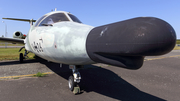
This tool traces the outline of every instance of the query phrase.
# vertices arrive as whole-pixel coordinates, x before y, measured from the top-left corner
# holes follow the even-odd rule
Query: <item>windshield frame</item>
[[[72,14],[68,13],[68,15],[71,19],[73,22],[82,23],[77,17]]]
[[[46,15],[43,16],[36,21],[34,25],[36,28],[42,20],[48,16]]]
[[[47,25],[51,25],[55,23],[60,22],[67,21],[71,21],[65,13],[61,12],[59,13],[55,13],[47,16],[42,19],[37,26],[43,26],[47,24]],[[62,19],[63,17],[63,20],[59,19],[58,20],[57,22],[57,18],[60,17],[59,15],[58,17],[55,17],[59,14],[63,14],[61,16],[63,16]],[[54,23],[48,24],[48,22],[46,22],[48,18],[49,20],[49,18],[55,21],[52,22]],[[44,22],[46,23],[43,23]]]

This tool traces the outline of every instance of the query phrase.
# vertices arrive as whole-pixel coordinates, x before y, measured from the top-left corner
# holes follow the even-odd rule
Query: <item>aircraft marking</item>
[[[55,49],[57,49],[57,45],[55,41],[54,45]]]
[[[43,40],[41,36],[41,39],[38,39],[42,41],[43,44]]]
[[[39,52],[43,52],[43,49],[40,42],[39,43],[37,42],[33,42],[35,43],[31,44],[34,50],[39,53]]]

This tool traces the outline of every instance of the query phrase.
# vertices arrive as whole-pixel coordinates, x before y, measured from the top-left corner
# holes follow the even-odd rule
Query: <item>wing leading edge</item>
[[[0,41],[6,42],[15,43],[24,44],[24,39],[11,38],[0,37]]]
[[[1,19],[13,20],[21,21],[32,22],[36,22],[36,20],[30,19],[24,19],[12,18],[3,18]]]
[[[23,21],[31,23],[30,24],[30,26],[32,26],[34,21],[35,23],[36,21],[37,20],[29,19],[24,19],[12,18],[1,18],[4,19],[10,20]]]

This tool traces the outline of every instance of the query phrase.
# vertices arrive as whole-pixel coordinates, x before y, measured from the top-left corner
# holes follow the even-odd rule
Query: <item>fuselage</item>
[[[61,11],[54,11],[56,12],[51,12],[43,16],[38,20],[36,22],[30,29],[29,33],[25,40],[25,49],[34,53],[38,56],[52,62],[67,64],[72,65],[83,65],[97,63],[103,63],[125,68],[128,69],[136,69],[140,68],[143,64],[144,58],[146,56],[152,56],[161,55],[165,54],[169,52],[174,48],[176,41],[176,35],[174,30],[171,25],[164,21],[158,18],[150,17],[139,17],[123,21],[118,22],[96,27],[91,26],[83,24],[73,15],[69,13]]]
[[[86,50],[86,41],[88,33],[93,29],[93,27],[88,25],[82,24],[83,23],[73,21],[73,19],[69,17],[67,12],[55,11],[57,12],[52,12],[47,14],[42,18],[41,18],[32,26],[26,39],[26,44],[25,46],[27,50],[32,52],[38,56],[47,60],[54,62],[66,64],[80,65],[83,64],[90,64],[94,63],[89,57]],[[53,15],[63,16],[62,17],[58,19],[53,18],[52,14]],[[51,21],[50,22],[46,22],[50,17]],[[62,20],[56,22],[52,20]],[[43,22],[44,24],[48,24],[43,26]]]

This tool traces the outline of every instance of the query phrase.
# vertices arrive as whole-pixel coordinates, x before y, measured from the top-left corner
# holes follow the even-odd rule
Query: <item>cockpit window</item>
[[[55,13],[57,14],[53,14],[44,19],[39,25],[40,26],[49,26],[50,24],[50,26],[54,23],[62,21],[69,21],[69,20],[64,13]]]
[[[42,16],[37,22],[36,20],[35,26],[37,26],[41,20],[45,17],[47,16],[46,15]]]
[[[71,14],[68,14],[73,21],[75,22],[82,23],[77,17]]]

